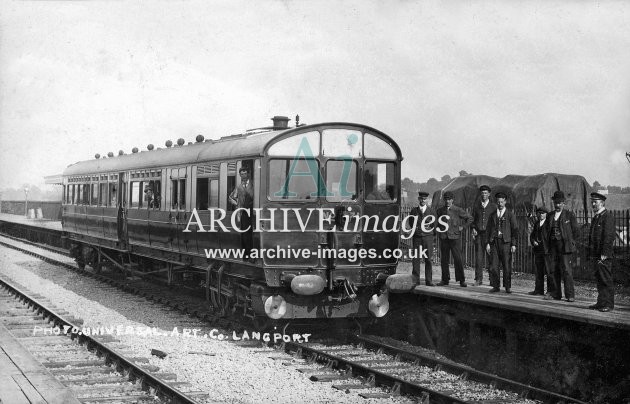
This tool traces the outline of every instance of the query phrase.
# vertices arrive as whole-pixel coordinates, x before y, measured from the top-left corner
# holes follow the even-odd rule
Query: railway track
[[[205,392],[191,392],[185,393],[172,386],[174,375],[159,372],[157,367],[149,365],[147,358],[128,357],[116,350],[105,345],[110,339],[87,336],[80,333],[81,323],[75,319],[65,318],[62,313],[41,301],[40,297],[30,295],[7,280],[0,277],[0,320],[9,331],[63,384],[70,389],[82,403],[152,403],[156,402],[177,403],[198,403],[192,396],[205,397]]]
[[[310,378],[314,381],[341,381],[333,387],[347,391],[369,391],[361,394],[368,398],[377,398],[402,394],[420,397],[421,402],[442,403],[460,403],[464,402],[487,403],[583,403],[578,400],[484,372],[391,345],[372,337],[362,335],[354,337],[353,345],[333,345],[294,343],[284,343],[277,348],[300,359],[306,359],[306,363],[325,364],[320,368],[302,370],[313,373]],[[1,245],[16,249],[108,283],[128,292],[143,296],[225,328],[243,327],[235,321],[222,318],[207,307],[200,307],[198,303],[191,303],[181,297],[170,299],[152,286],[131,285],[127,282],[113,280],[105,276],[78,269],[75,265],[65,263],[29,249],[0,241]],[[374,387],[383,387],[387,393],[372,393]],[[346,383],[354,378],[362,383]]]

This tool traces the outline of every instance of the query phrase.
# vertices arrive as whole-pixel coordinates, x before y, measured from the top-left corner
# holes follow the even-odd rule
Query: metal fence
[[[630,210],[613,210],[617,235],[614,243],[616,279],[625,282],[630,281],[630,246],[629,242],[630,222]],[[515,210],[519,227],[517,242],[517,249],[512,258],[513,271],[525,273],[534,273],[534,259],[533,250],[529,240],[532,226],[527,214],[524,210]],[[587,257],[588,238],[593,215],[592,211],[577,210],[573,212],[576,216],[580,232],[577,241],[578,252],[573,256],[574,276],[577,279],[590,280],[594,279]],[[476,258],[476,254],[470,226],[462,231],[461,243],[462,257],[465,266],[474,267]],[[436,263],[440,262],[439,240],[435,240],[434,259]],[[401,210],[401,218],[406,217],[413,206],[403,206]],[[401,245],[405,248],[411,248],[411,240],[401,240]],[[488,255],[484,254],[486,267],[489,266]],[[466,209],[469,213],[472,209]]]

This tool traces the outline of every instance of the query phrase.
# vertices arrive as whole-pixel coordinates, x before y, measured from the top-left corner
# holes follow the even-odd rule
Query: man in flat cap
[[[553,297],[556,293],[556,289],[554,277],[552,272],[552,268],[550,256],[549,233],[548,227],[549,223],[547,219],[548,210],[543,206],[536,208],[537,221],[534,223],[530,238],[530,242],[533,246],[535,270],[535,287],[534,291],[528,293],[531,295],[545,295],[544,285],[545,275],[547,275],[547,296]]]
[[[462,209],[453,204],[454,197],[452,192],[447,191],[442,195],[446,205],[441,207],[437,210],[438,226],[436,230],[438,232],[440,240],[441,266],[441,281],[438,286],[448,285],[450,280],[449,260],[452,253],[455,269],[455,279],[459,282],[461,287],[466,287],[465,277],[461,253],[460,241],[463,228],[472,222],[472,216]],[[443,217],[447,217],[445,226],[439,224],[439,220]]]
[[[424,259],[425,267],[425,282],[426,286],[435,286],[432,281],[432,261],[435,228],[433,223],[428,230],[421,225],[425,217],[432,216],[436,216],[435,210],[427,205],[427,201],[429,194],[428,192],[420,191],[418,195],[419,204],[410,211],[410,215],[417,216],[416,228],[412,240],[413,248],[417,255],[412,260],[412,273],[420,279],[420,264],[422,259]],[[426,257],[421,257],[417,254],[423,249],[426,249]],[[438,219],[433,219],[434,224],[436,221]],[[427,219],[428,224],[430,219]]]
[[[552,198],[554,205],[554,211],[550,213],[548,218],[549,222],[548,229],[549,233],[551,260],[556,289],[552,299],[559,300],[562,298],[561,282],[564,282],[564,294],[568,302],[575,302],[575,296],[574,283],[572,273],[571,257],[576,251],[576,245],[575,241],[579,231],[575,215],[571,212],[565,209],[565,197],[563,191],[556,191]],[[550,298],[545,295],[545,299]]]
[[[615,221],[612,213],[605,208],[605,204],[606,196],[595,192],[591,194],[591,204],[594,212],[594,216],[592,220],[589,235],[589,256],[596,279],[597,283],[598,295],[596,304],[589,306],[590,309],[596,309],[602,312],[608,312],[614,310],[614,286],[612,266],[613,244],[616,236],[615,227]]]
[[[499,291],[500,283],[500,277],[499,264],[503,267],[503,283],[506,293],[511,293],[511,275],[510,254],[515,254],[518,234],[518,226],[515,214],[506,208],[507,195],[499,191],[495,196],[497,203],[497,209],[491,213],[488,223],[488,242],[486,246],[487,253],[491,254],[490,284],[492,288],[489,292],[494,293]]]
[[[480,194],[480,201],[474,205],[472,213],[473,220],[472,225],[472,234],[474,242],[476,256],[475,265],[475,286],[480,286],[483,282],[483,277],[484,261],[486,257],[487,233],[487,225],[490,214],[497,210],[497,205],[489,200],[491,189],[488,185],[483,185],[479,188]]]

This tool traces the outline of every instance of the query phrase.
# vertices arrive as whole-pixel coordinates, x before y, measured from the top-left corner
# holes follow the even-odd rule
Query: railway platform
[[[21,225],[47,229],[51,230],[62,231],[61,221],[57,221],[42,219],[29,219],[22,215],[17,215],[5,213],[0,213],[0,222],[7,222],[19,224]]]
[[[570,321],[578,323],[594,325],[625,330],[630,330],[630,305],[616,303],[613,311],[605,313],[588,309],[590,305],[594,304],[596,300],[576,297],[576,301],[570,303],[565,300],[544,300],[542,296],[527,294],[531,289],[512,287],[512,294],[507,294],[502,290],[496,293],[489,293],[490,286],[469,286],[465,288],[461,288],[458,283],[440,287],[418,286],[414,289],[413,293],[427,299],[442,299],[460,302],[465,304],[513,312],[546,317]]]
[[[19,343],[4,325],[0,324],[0,403],[24,404],[35,403],[64,403],[77,404],[81,402],[74,397],[70,390],[53,377],[39,361]]]

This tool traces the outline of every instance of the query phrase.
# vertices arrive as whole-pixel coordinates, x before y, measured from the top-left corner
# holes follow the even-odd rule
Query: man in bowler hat
[[[435,286],[432,281],[432,260],[435,229],[435,224],[437,218],[433,219],[431,224],[431,219],[426,219],[427,226],[422,226],[422,223],[425,218],[431,216],[436,216],[435,210],[427,205],[427,201],[429,194],[428,192],[420,191],[418,195],[419,205],[411,210],[409,214],[417,217],[417,223],[412,240],[412,245],[417,254],[412,260],[412,273],[420,279],[420,264],[422,259],[424,259],[425,267],[425,282],[426,286]],[[418,256],[420,249],[426,249],[426,258]]]
[[[473,219],[472,226],[472,234],[474,241],[476,255],[475,266],[475,286],[480,286],[483,282],[483,271],[484,259],[486,255],[486,246],[488,242],[487,231],[487,226],[489,217],[492,212],[496,211],[497,205],[490,201],[491,188],[487,185],[483,185],[479,188],[481,200],[474,205],[472,212]]]
[[[564,282],[564,294],[568,302],[574,302],[575,298],[574,281],[573,282],[571,259],[572,254],[576,252],[576,245],[575,241],[579,231],[575,215],[571,212],[565,209],[565,194],[561,191],[556,191],[552,198],[554,205],[554,211],[549,214],[548,236],[550,244],[551,260],[556,288],[553,299],[558,300],[562,298],[561,282]],[[545,295],[545,299],[550,298]]]
[[[602,312],[608,312],[614,310],[614,287],[612,265],[613,245],[616,235],[614,218],[612,213],[605,208],[605,204],[606,196],[595,192],[591,194],[591,204],[594,212],[594,216],[592,220],[589,235],[589,257],[592,263],[592,267],[596,277],[598,294],[597,303],[588,307],[591,309],[596,309]]]
[[[547,275],[547,296],[553,297],[556,293],[556,287],[554,277],[552,271],[552,266],[550,258],[549,232],[548,228],[549,222],[547,218],[549,211],[543,206],[536,208],[537,221],[534,223],[530,238],[530,242],[533,247],[535,271],[535,287],[534,291],[527,293],[531,295],[545,295],[544,285],[545,275]]]
[[[460,243],[462,230],[472,222],[472,216],[461,208],[453,205],[454,197],[452,192],[446,191],[443,196],[446,205],[438,209],[437,214],[438,220],[442,217],[448,217],[445,227],[439,224],[436,230],[439,234],[440,244],[442,278],[438,286],[448,285],[450,280],[449,259],[452,253],[455,269],[455,279],[459,282],[461,287],[466,287],[465,277],[462,260]]]
[[[495,196],[497,203],[497,209],[491,213],[488,222],[488,242],[486,246],[487,251],[491,256],[490,284],[493,288],[489,291],[492,293],[498,292],[500,285],[500,276],[499,264],[503,269],[503,283],[506,293],[511,293],[511,274],[510,255],[516,251],[516,245],[518,233],[518,226],[515,214],[506,208],[507,195],[499,191]]]

